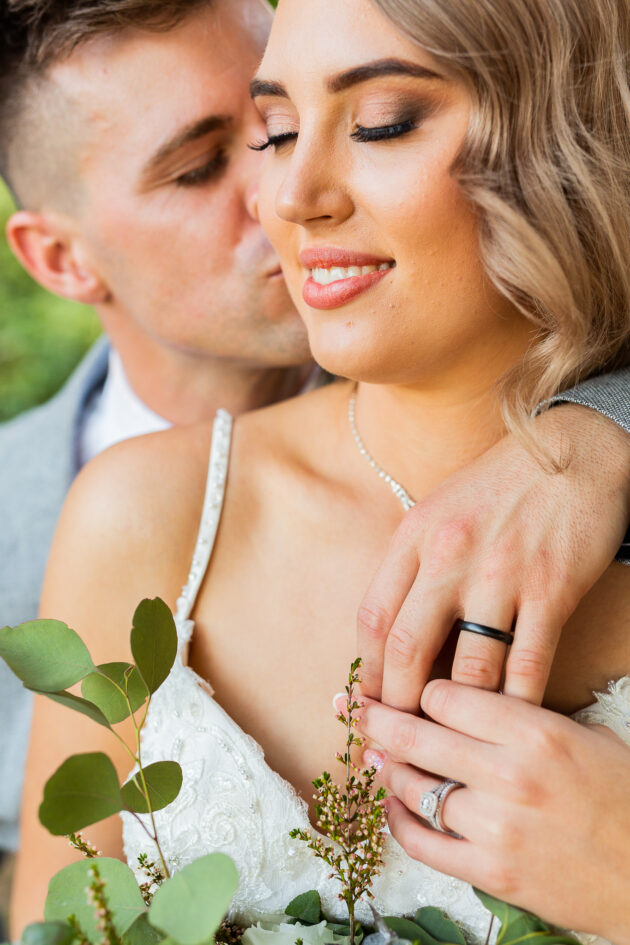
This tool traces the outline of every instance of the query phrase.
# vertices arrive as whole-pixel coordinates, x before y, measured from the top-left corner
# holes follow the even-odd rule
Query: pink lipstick
[[[300,263],[311,272],[303,287],[303,298],[308,305],[317,309],[329,310],[342,306],[370,289],[385,278],[395,265],[393,260],[368,254],[332,247],[319,247],[304,250],[299,254]]]

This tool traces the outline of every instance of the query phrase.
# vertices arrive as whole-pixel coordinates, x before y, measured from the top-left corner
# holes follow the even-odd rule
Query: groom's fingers
[[[375,699],[380,699],[382,694],[383,673],[386,645],[389,633],[396,617],[418,573],[419,560],[415,545],[407,540],[403,522],[392,539],[385,559],[373,579],[361,603],[357,616],[358,651],[362,659],[361,676],[361,689],[364,694]]]
[[[381,701],[401,711],[419,713],[421,693],[430,676],[432,668],[452,628],[456,613],[454,606],[450,585],[428,589],[421,573],[406,597],[392,625],[385,646]]]
[[[514,641],[507,659],[503,689],[505,693],[538,705],[542,702],[553,660],[563,627],[563,618],[537,603],[525,602],[521,605],[516,625]]]

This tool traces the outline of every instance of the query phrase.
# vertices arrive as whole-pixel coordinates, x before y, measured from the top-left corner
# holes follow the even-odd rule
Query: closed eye
[[[263,151],[270,147],[277,148],[288,142],[297,138],[297,132],[288,132],[276,135],[269,135],[267,139],[262,141],[253,142],[247,146],[254,151]]]
[[[182,187],[191,187],[203,185],[213,179],[217,178],[227,165],[228,157],[227,152],[221,149],[207,162],[175,178],[175,185]]]
[[[414,119],[410,119],[406,121],[383,126],[371,127],[358,126],[351,136],[354,140],[366,143],[391,139],[396,138],[415,130],[418,126],[418,121]]]

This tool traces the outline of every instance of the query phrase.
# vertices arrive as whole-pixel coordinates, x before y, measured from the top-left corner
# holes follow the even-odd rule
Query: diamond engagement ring
[[[442,809],[445,801],[449,794],[458,788],[465,787],[464,783],[450,779],[447,779],[431,790],[424,792],[420,800],[419,812],[422,817],[428,820],[432,827],[442,833],[461,839],[460,835],[446,827],[442,819]]]

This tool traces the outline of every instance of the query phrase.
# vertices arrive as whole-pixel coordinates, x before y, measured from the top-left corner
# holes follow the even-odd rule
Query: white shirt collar
[[[80,439],[80,464],[83,465],[107,448],[119,442],[132,437],[168,429],[171,424],[148,407],[138,396],[132,388],[126,376],[120,356],[113,348],[109,356],[107,377],[102,391],[89,402],[83,418]]]

